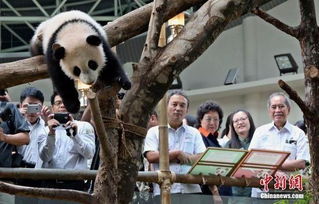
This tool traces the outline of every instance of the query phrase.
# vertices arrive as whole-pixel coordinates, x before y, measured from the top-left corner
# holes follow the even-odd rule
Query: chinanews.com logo
[[[263,187],[263,192],[259,193],[258,198],[265,199],[302,199],[304,198],[304,194],[302,192],[303,188],[302,183],[302,176],[299,174],[295,175],[291,175],[288,179],[288,177],[284,175],[279,176],[277,175],[274,177],[268,174],[264,174],[264,178],[260,179],[260,183]],[[274,192],[269,192],[269,184],[273,179],[275,183],[274,185],[274,189],[278,191]],[[294,192],[288,192],[285,190],[294,190]],[[277,190],[282,190],[282,192],[281,192]]]
[[[262,199],[289,199],[287,200],[294,199],[304,199],[304,194],[300,193],[290,193],[286,192],[274,193],[266,193],[262,192],[261,194],[260,192],[259,198]]]

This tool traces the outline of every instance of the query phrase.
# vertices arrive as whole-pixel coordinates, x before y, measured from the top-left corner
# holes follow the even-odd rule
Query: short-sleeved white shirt
[[[192,127],[185,125],[183,125],[176,130],[169,126],[168,130],[169,142],[168,141],[169,147],[169,151],[174,150],[181,150],[186,153],[192,154],[196,154],[204,152],[206,148],[203,142],[202,137],[198,130]],[[155,151],[159,152],[159,130],[158,125],[149,129],[145,138],[144,153],[150,151]],[[196,193],[201,192],[200,186],[197,184],[188,184],[174,183],[171,188],[171,193]],[[192,167],[188,165],[183,165],[175,163],[170,163],[170,171],[180,174],[185,174]],[[154,195],[160,195],[160,190],[159,185],[155,184],[154,187]],[[159,170],[159,163],[152,163],[155,171]]]
[[[284,127],[280,131],[274,124],[274,122],[258,127],[255,131],[249,147],[249,149],[264,149],[271,150],[284,151],[291,152],[287,160],[301,160],[310,161],[309,146],[308,140],[303,131],[297,127],[291,124],[287,121]],[[252,197],[256,197],[258,189],[253,188],[252,193]]]

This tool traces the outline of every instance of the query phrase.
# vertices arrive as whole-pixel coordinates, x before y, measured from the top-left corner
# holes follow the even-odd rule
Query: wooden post
[[[159,138],[160,148],[159,153],[160,151],[159,166],[160,169],[159,178],[161,189],[161,203],[164,204],[170,204],[171,202],[170,190],[171,188],[171,176],[169,166],[169,161],[168,140],[168,136],[167,115],[167,97],[165,93],[159,104],[160,114],[159,120],[160,118],[159,129]],[[162,26],[158,45],[159,47],[163,47],[166,46],[166,24],[165,22]]]

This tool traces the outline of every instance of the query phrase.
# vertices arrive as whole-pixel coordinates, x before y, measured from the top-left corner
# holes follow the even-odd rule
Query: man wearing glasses
[[[280,168],[283,171],[277,172],[283,175],[290,171],[290,172],[306,168],[306,162],[309,162],[310,158],[309,151],[309,146],[307,138],[302,130],[295,126],[289,123],[287,119],[290,112],[291,106],[289,98],[285,94],[281,92],[277,92],[270,95],[267,106],[268,108],[268,112],[273,121],[256,129],[250,144],[249,149],[265,149],[270,150],[285,151],[290,152],[290,155]],[[252,197],[257,197],[258,189],[253,188],[252,193]]]
[[[44,164],[40,165],[44,168],[71,169],[88,169],[87,161],[93,157],[95,149],[95,136],[93,127],[87,122],[74,120],[71,114],[68,114],[60,96],[55,92],[51,97],[52,112],[54,113],[49,116],[48,125],[48,136],[44,137],[39,137],[38,144],[39,142],[39,154]],[[83,181],[53,180],[55,181],[44,181],[44,187],[84,190],[85,186]]]

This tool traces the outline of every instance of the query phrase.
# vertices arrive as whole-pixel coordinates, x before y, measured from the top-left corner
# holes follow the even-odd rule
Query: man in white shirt
[[[93,157],[95,149],[95,136],[93,127],[88,122],[78,121],[74,120],[70,113],[68,114],[60,96],[56,93],[54,93],[51,98],[52,110],[53,114],[49,116],[48,125],[48,137],[39,137],[38,144],[39,142],[39,149],[40,157],[43,162],[42,167],[45,168],[74,169],[88,169],[87,160]],[[64,188],[83,190],[84,186],[84,181],[48,181],[43,184],[47,187]],[[53,116],[58,113],[66,113],[66,124]]]
[[[43,105],[44,97],[42,92],[36,88],[32,87],[27,87],[21,92],[20,97],[20,112],[26,119],[30,129],[30,143],[27,145],[23,145],[18,147],[18,152],[23,156],[24,164],[25,162],[25,167],[30,168],[34,168],[39,159],[38,142],[38,138],[40,135],[47,136],[47,133],[45,129],[45,124],[44,120],[39,116],[47,117],[50,113],[48,107]]]
[[[305,168],[306,164],[310,160],[308,140],[303,131],[297,127],[289,123],[287,119],[291,107],[289,99],[285,94],[280,92],[277,92],[270,95],[268,102],[268,112],[273,121],[256,129],[250,144],[249,149],[264,149],[290,152],[290,155],[280,168],[280,170],[285,172],[290,171],[294,171]],[[252,190],[252,197],[258,197],[258,192],[262,192],[258,189],[254,188]]]
[[[205,151],[206,148],[204,144],[200,134],[198,130],[192,127],[183,124],[183,119],[187,112],[189,105],[189,101],[185,95],[181,91],[177,91],[171,93],[168,98],[167,110],[168,122],[169,150],[170,170],[173,172],[183,174],[187,173],[191,166],[191,162],[186,162],[185,156],[194,156],[201,153]],[[156,126],[149,129],[145,140],[144,155],[147,159],[153,166],[155,170],[159,170],[159,128],[160,127]],[[188,184],[174,183],[171,188],[171,193],[201,193],[200,185],[194,184]],[[159,185],[155,184],[154,187],[154,195],[160,195],[160,190]]]

